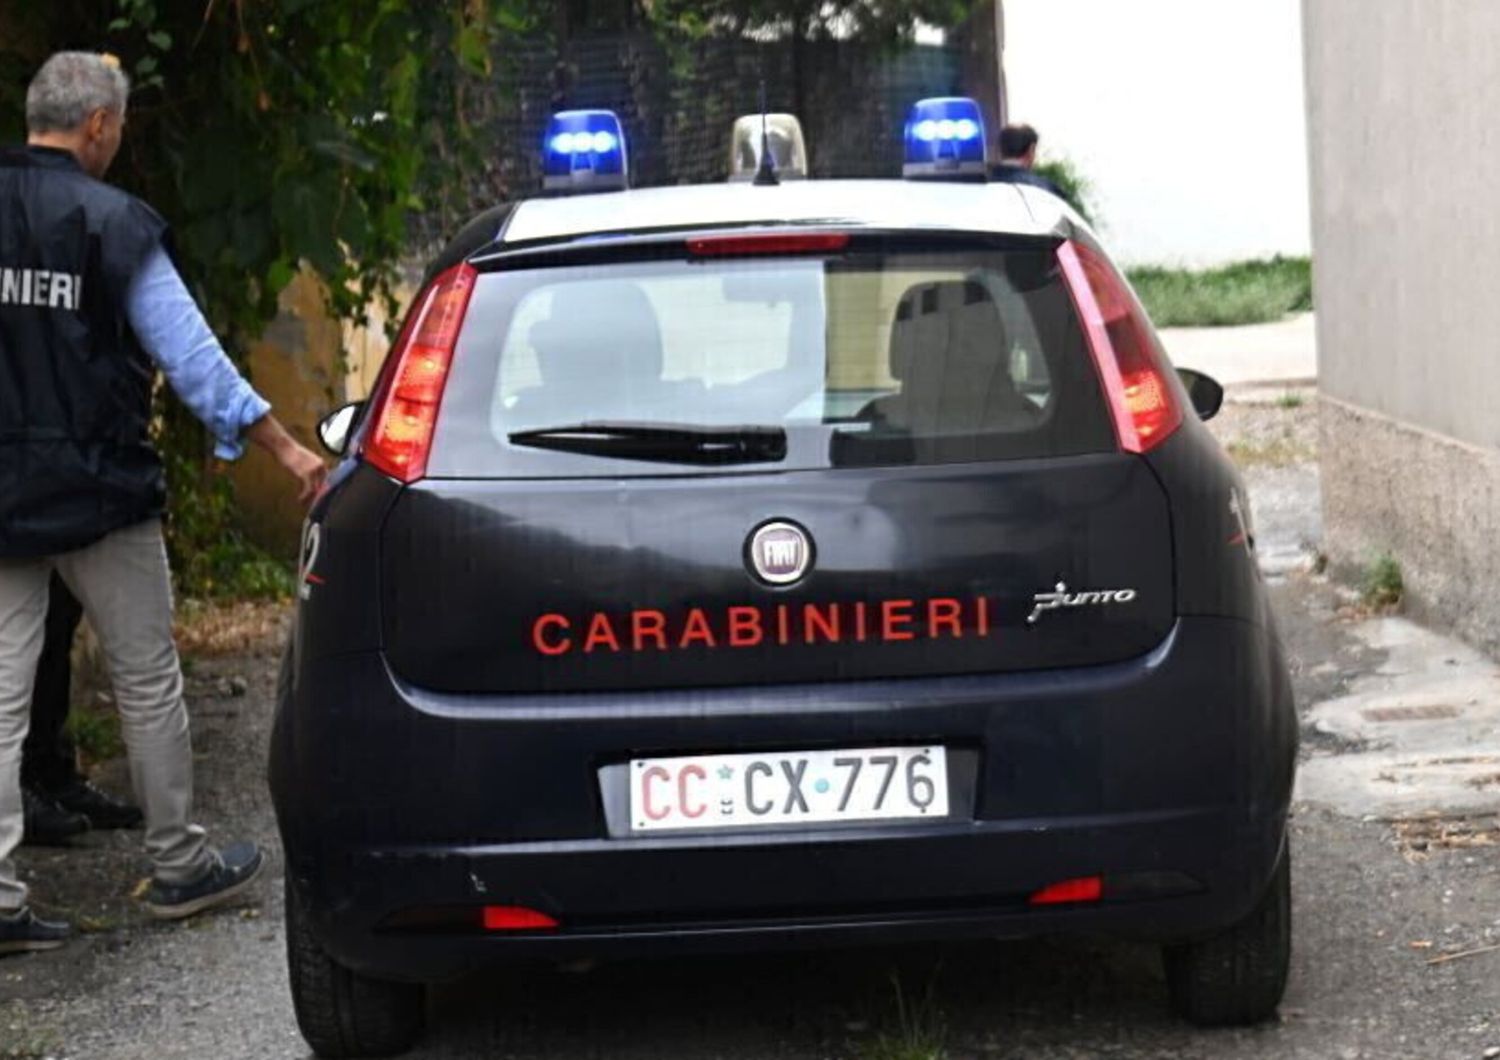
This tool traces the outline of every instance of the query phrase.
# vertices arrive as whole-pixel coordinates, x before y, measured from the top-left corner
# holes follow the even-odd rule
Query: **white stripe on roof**
[[[897,229],[934,229],[1028,235],[1055,234],[1067,209],[1049,195],[1023,196],[1014,185],[882,180],[789,180],[776,187],[759,187],[744,183],[679,186],[528,200],[517,205],[505,233],[506,243],[564,239],[605,232],[642,231],[665,228],[731,226],[749,224],[835,224],[840,226]]]

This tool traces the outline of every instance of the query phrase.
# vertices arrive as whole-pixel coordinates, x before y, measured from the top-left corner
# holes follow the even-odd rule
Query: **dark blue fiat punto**
[[[790,179],[538,198],[484,213],[435,262],[369,401],[331,416],[324,434],[343,459],[306,525],[300,602],[274,726],[270,777],[285,850],[290,982],[302,1031],[325,1057],[400,1052],[423,1026],[424,985],[493,963],[1093,930],[1161,941],[1174,1006],[1201,1024],[1248,1023],[1272,1014],[1284,988],[1290,944],[1287,816],[1297,738],[1289,679],[1257,565],[1243,484],[1204,425],[1223,395],[1208,378],[1173,371],[1134,295],[1078,216],[1043,190],[938,180],[840,182]],[[585,113],[548,140],[566,183],[609,184],[619,128]],[[923,145],[966,131],[934,120]]]

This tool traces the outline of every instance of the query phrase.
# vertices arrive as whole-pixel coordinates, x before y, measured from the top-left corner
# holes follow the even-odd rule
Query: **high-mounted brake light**
[[[438,275],[421,295],[418,305],[391,354],[393,368],[373,411],[372,428],[363,446],[363,456],[373,467],[406,484],[425,476],[432,438],[457,339],[477,275],[471,265],[459,264]]]
[[[1103,893],[1103,884],[1102,877],[1092,876],[1064,880],[1044,887],[1033,893],[1028,900],[1030,905],[1050,905],[1093,902],[1101,901]]]
[[[778,180],[806,178],[808,169],[806,146],[802,128],[797,116],[785,113],[743,115],[736,120],[732,129],[730,152],[730,174],[728,179],[732,182],[748,182],[755,178],[761,167],[763,148],[769,147],[773,164],[772,168]]]
[[[908,179],[984,180],[987,176],[987,146],[982,113],[976,100],[964,97],[942,97],[921,100],[912,107],[905,128],[905,158],[902,175]]]
[[[812,253],[842,250],[848,245],[851,236],[845,232],[817,232],[813,233],[779,233],[691,238],[687,240],[688,252],[695,256],[731,256]]]
[[[608,110],[575,110],[556,113],[549,123],[544,140],[543,186],[547,191],[575,193],[624,189],[628,184],[628,156],[623,128],[617,114]]]
[[[1070,240],[1058,248],[1058,258],[1084,329],[1112,413],[1121,449],[1135,453],[1146,453],[1165,441],[1182,423],[1185,400],[1177,376],[1153,336],[1144,311],[1123,278],[1103,257],[1087,246]]]
[[[556,919],[546,914],[530,908],[517,906],[484,906],[482,910],[482,926],[487,931],[518,931],[554,929],[560,926]]]

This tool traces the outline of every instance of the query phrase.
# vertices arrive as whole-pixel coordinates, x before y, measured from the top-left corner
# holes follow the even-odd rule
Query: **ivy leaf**
[[[379,158],[355,144],[346,140],[323,139],[313,143],[313,150],[320,154],[352,166],[364,172],[372,172],[379,166]]]
[[[336,277],[345,264],[334,231],[341,196],[337,175],[324,168],[317,173],[279,182],[273,196],[273,208],[277,225],[288,242],[328,280]]]
[[[180,230],[180,242],[192,259],[201,262],[218,263],[228,246],[228,225],[221,214],[209,214],[198,218],[182,226]]]
[[[482,29],[474,25],[466,25],[458,32],[455,42],[455,49],[460,63],[467,72],[479,76],[488,75],[491,70],[490,57],[487,38]]]
[[[230,240],[229,250],[236,266],[247,271],[254,271],[271,251],[270,233],[265,218],[260,211],[245,211],[237,213],[232,217],[229,230]]]
[[[277,258],[267,269],[265,273],[265,284],[268,289],[268,293],[274,298],[294,279],[296,274],[292,264],[284,258]]]
[[[501,4],[494,13],[494,21],[497,27],[505,31],[517,34],[527,32],[533,28],[534,20],[530,12],[523,9],[518,5]]]
[[[147,41],[159,51],[165,51],[169,50],[172,44],[172,38],[169,32],[161,30],[157,30],[147,34]]]

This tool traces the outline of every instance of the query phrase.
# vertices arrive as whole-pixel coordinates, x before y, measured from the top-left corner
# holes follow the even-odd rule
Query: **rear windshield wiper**
[[[634,460],[720,465],[782,461],[787,453],[786,433],[782,427],[753,425],[733,426],[594,421],[513,432],[507,438],[514,445]]]

